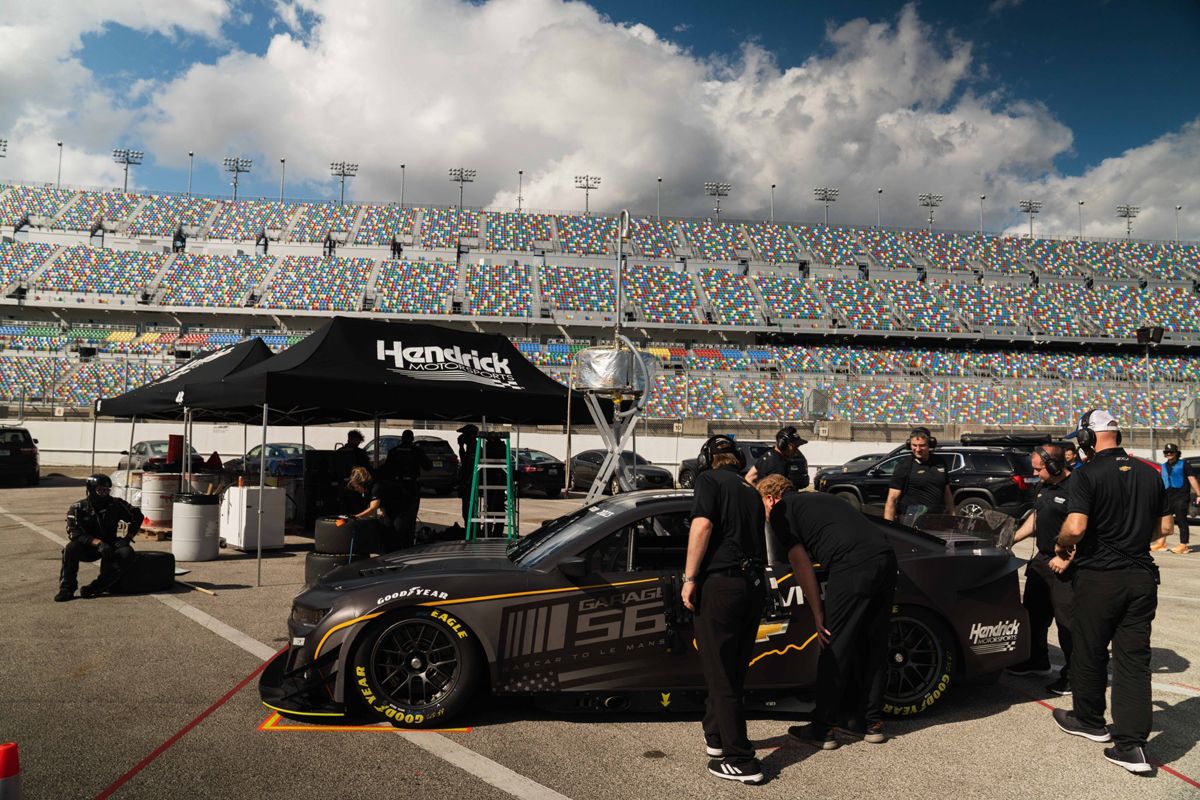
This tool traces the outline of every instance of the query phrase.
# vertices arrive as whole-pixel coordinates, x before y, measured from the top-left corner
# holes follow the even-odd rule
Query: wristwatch
[[[696,582],[696,577],[692,576],[682,575],[682,583]]]

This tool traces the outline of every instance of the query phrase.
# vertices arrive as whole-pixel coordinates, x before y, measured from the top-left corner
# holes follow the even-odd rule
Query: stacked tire
[[[113,593],[126,594],[140,594],[167,591],[171,589],[175,581],[175,559],[172,553],[156,551],[137,551],[125,568],[113,589]]]
[[[378,552],[379,539],[377,530],[371,521],[346,519],[338,517],[323,517],[316,520],[314,551],[307,554],[305,565],[305,583],[309,584],[336,568],[368,558],[372,552]]]

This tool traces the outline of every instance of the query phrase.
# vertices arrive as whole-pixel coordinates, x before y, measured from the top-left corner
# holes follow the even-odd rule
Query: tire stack
[[[316,520],[314,551],[307,554],[305,565],[305,583],[310,584],[335,568],[368,558],[370,554],[379,550],[379,537],[374,521],[345,519],[338,517],[323,517]]]

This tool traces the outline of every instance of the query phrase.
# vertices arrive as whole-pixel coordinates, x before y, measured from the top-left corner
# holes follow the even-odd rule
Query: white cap
[[[1094,432],[1117,432],[1119,429],[1119,425],[1116,419],[1107,410],[1097,409],[1080,419],[1080,428],[1085,427],[1086,420],[1086,427]],[[1076,438],[1078,431],[1068,434],[1067,438]]]

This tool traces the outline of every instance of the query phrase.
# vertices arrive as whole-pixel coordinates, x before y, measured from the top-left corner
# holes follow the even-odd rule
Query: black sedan
[[[269,663],[258,684],[263,704],[286,716],[302,719],[374,718],[407,727],[438,726],[470,709],[476,692],[530,696],[573,710],[690,711],[702,708],[704,680],[694,645],[693,617],[680,603],[681,569],[687,552],[691,491],[640,491],[609,498],[543,524],[538,530],[514,542],[487,540],[430,544],[339,567],[295,597],[287,628],[288,649]],[[1020,601],[1018,571],[1023,562],[986,539],[963,533],[936,535],[876,520],[872,526],[898,553],[899,577],[890,627],[885,710],[894,715],[916,714],[937,703],[962,679],[990,675],[1028,657],[1028,619]],[[791,695],[815,686],[818,649],[813,621],[784,561],[776,555],[767,576],[773,599],[761,620],[746,687],[758,696]]]
[[[631,451],[621,452],[619,467],[626,481],[637,489],[668,489],[674,487],[674,480],[670,471],[654,465],[643,457]],[[571,488],[577,490],[587,491],[598,474],[607,451],[598,449],[583,451],[573,456],[571,460]],[[614,474],[605,489],[606,493],[617,494],[621,489]]]
[[[517,487],[520,495],[527,495],[531,492],[538,492],[551,499],[556,498],[562,493],[565,475],[565,463],[551,455],[542,451],[525,448],[521,448],[516,451],[517,463]]]

